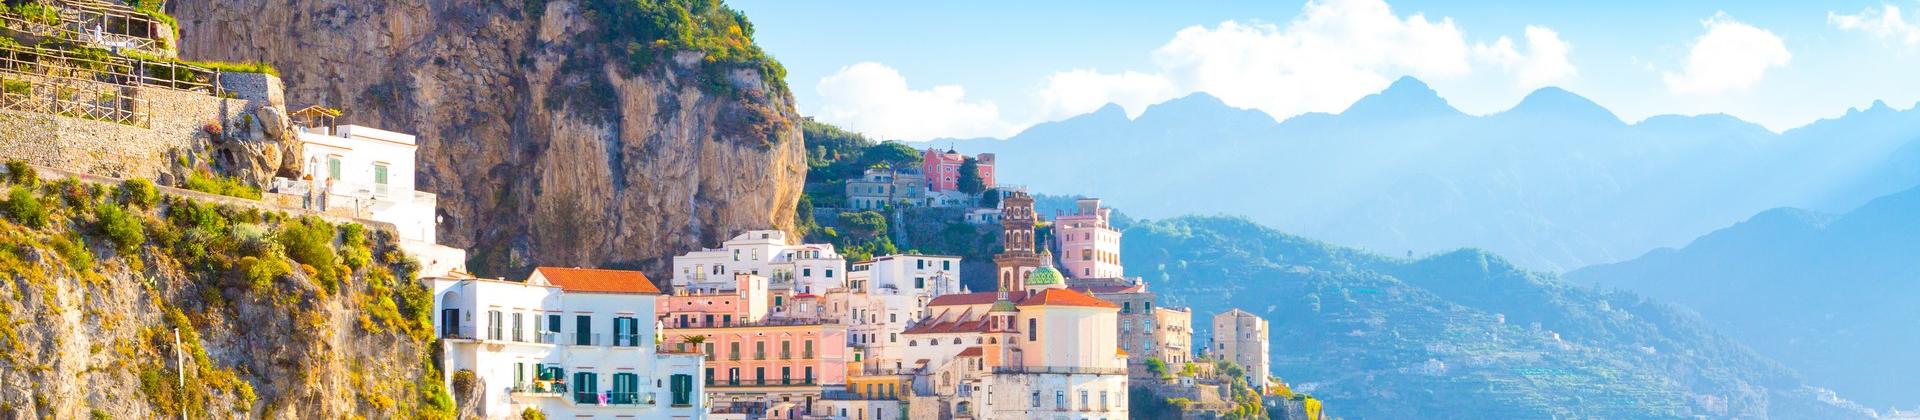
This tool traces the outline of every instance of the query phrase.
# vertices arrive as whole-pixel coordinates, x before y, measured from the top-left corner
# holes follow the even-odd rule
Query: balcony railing
[[[616,347],[638,347],[640,344],[640,340],[641,336],[637,334],[619,334],[614,336],[614,341],[612,345]]]
[[[737,379],[722,381],[708,381],[706,386],[711,387],[745,387],[768,386],[808,386],[817,385],[816,378],[789,378],[787,379],[767,379],[763,380]]]
[[[784,360],[788,360],[792,359],[792,353],[789,351],[782,351],[778,354],[780,354],[780,359]]]
[[[1124,375],[1127,371],[1123,368],[1096,368],[1060,366],[1027,367],[1017,366],[993,368],[993,372],[997,374],[1078,374],[1105,375]]]
[[[576,333],[566,338],[566,344],[573,345],[598,346],[606,345],[601,334],[593,333]]]
[[[565,383],[548,381],[536,381],[515,385],[509,392],[517,394],[564,394],[568,392],[568,388]]]

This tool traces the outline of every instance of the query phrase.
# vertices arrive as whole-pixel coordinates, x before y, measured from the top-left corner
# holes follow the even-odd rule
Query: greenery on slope
[[[0,370],[40,376],[50,371],[45,361],[64,336],[93,335],[95,365],[79,378],[40,378],[35,387],[71,380],[105,385],[129,377],[138,382],[110,402],[87,401],[85,405],[127,408],[123,396],[142,401],[153,417],[268,417],[305,406],[300,397],[337,378],[324,378],[335,344],[367,346],[360,351],[401,351],[395,360],[347,360],[353,412],[365,417],[452,418],[453,404],[439,383],[430,321],[431,295],[423,285],[410,281],[418,265],[399,251],[392,233],[254,209],[214,205],[162,194],[144,179],[107,187],[68,180],[40,182],[25,165],[10,162],[0,229],[0,280],[0,329]],[[39,415],[52,415],[51,391],[37,390],[31,403],[0,397],[8,407],[30,407]],[[92,329],[68,331],[59,326],[61,313],[76,308]],[[151,361],[170,360],[177,351],[188,355],[187,386],[178,385],[176,367]],[[55,290],[77,286],[87,298],[77,303],[57,300]],[[332,326],[338,308],[349,309],[351,326]],[[258,328],[283,323],[300,329]]]
[[[1818,402],[1791,371],[1710,330],[1691,314],[1627,293],[1595,291],[1517,269],[1500,258],[1478,251],[1460,251],[1417,260],[1389,258],[1280,233],[1239,218],[1190,217],[1137,225],[1127,230],[1122,253],[1131,274],[1145,277],[1168,305],[1192,305],[1197,320],[1236,306],[1271,320],[1274,371],[1287,373],[1297,391],[1309,392],[1356,418],[1631,418],[1738,417],[1845,418],[1859,416]]]
[[[1920,292],[1920,240],[1920,225],[1913,216],[1920,213],[1920,187],[1880,198],[1839,216],[1794,209],[1775,209],[1697,239],[1682,249],[1661,249],[1630,261],[1584,268],[1565,276],[1578,283],[1633,291],[1688,306],[1730,336],[1805,374],[1809,381],[1872,407],[1911,407],[1920,402],[1920,376],[1920,360],[1912,352],[1920,346],[1920,307],[1912,302]]]

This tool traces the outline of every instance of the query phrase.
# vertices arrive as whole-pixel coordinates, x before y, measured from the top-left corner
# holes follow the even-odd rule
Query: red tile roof
[[[1034,306],[1038,305],[1055,306],[1072,306],[1106,308],[1118,308],[1118,306],[1108,301],[1094,297],[1088,294],[1068,289],[1046,289],[1020,301],[1017,306]]]
[[[928,306],[965,305],[990,304],[997,299],[997,292],[975,292],[977,293],[954,294],[950,294],[937,297],[928,302]]]
[[[959,353],[956,357],[978,357],[983,355],[983,351],[982,347],[974,346],[966,349]]]
[[[636,271],[577,268],[549,267],[540,267],[535,270],[537,275],[545,279],[548,283],[559,287],[566,292],[587,293],[619,293],[642,294],[660,294],[659,290],[643,273]]]
[[[1096,286],[1073,286],[1068,288],[1078,291],[1091,294],[1131,293],[1144,289],[1144,285],[1123,285],[1119,286],[1100,285]]]

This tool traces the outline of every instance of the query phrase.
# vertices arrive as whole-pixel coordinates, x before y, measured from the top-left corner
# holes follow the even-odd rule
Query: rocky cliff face
[[[0,182],[8,193],[0,223],[0,418],[452,418],[454,409],[432,359],[431,294],[411,279],[414,265],[400,256],[391,233],[301,219],[245,207],[221,206],[176,195],[161,198],[148,183],[144,194],[112,186],[65,181],[35,184]]]
[[[440,195],[442,243],[469,248],[473,269],[484,274],[503,274],[535,264],[638,267],[662,275],[670,256],[701,245],[714,245],[744,228],[791,228],[805,170],[804,149],[789,91],[752,69],[725,69],[725,77],[702,77],[714,68],[699,52],[648,52],[638,44],[608,45],[584,35],[625,28],[597,28],[587,9],[609,3],[593,0],[478,2],[442,0],[178,0],[168,5],[180,22],[184,58],[269,61],[281,71],[292,108],[321,103],[346,109],[343,121],[419,134],[419,188]],[[630,62],[646,62],[643,69],[631,70]]]

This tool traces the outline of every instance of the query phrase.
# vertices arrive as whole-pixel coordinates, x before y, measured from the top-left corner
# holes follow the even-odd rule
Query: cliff
[[[68,180],[33,183],[15,163],[0,188],[7,193],[0,206],[0,308],[0,418],[340,418],[451,418],[453,408],[431,355],[430,294],[411,279],[416,264],[399,253],[391,232],[376,226],[342,224],[262,210],[239,200],[175,190],[162,194],[151,183],[91,184]]]
[[[536,264],[636,267],[657,275],[665,272],[668,256],[704,245],[715,245],[740,230],[771,227],[791,230],[805,172],[804,146],[782,70],[751,44],[751,25],[714,0],[686,0],[651,4],[622,0],[463,2],[438,0],[181,0],[168,3],[180,23],[185,58],[270,62],[282,72],[290,105],[328,104],[346,109],[344,121],[419,134],[419,188],[441,195],[441,242],[470,249],[471,268],[482,274],[504,274]]]

